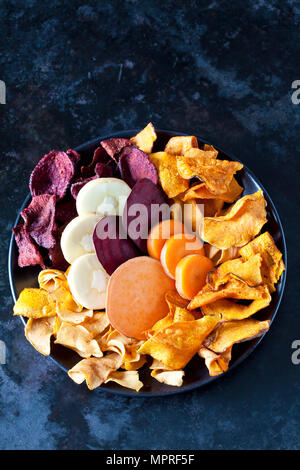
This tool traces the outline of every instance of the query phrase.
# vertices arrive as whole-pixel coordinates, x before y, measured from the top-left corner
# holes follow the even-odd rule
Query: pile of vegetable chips
[[[218,159],[218,152],[213,146],[205,144],[199,145],[195,136],[177,136],[170,139],[164,148],[152,150],[157,137],[152,123],[131,139],[115,138],[101,141],[87,165],[82,165],[80,154],[71,149],[65,152],[53,150],[42,158],[33,171],[30,179],[31,201],[21,214],[23,223],[14,228],[15,238],[19,251],[19,266],[40,265],[42,269],[38,277],[39,288],[27,288],[22,291],[14,307],[14,314],[28,318],[25,330],[26,337],[36,350],[45,356],[50,355],[52,342],[73,350],[78,354],[78,362],[69,372],[70,379],[79,384],[85,381],[91,390],[111,381],[139,392],[143,386],[138,373],[141,368],[148,369],[153,379],[168,385],[180,387],[184,383],[185,367],[194,356],[199,357],[199,367],[206,366],[210,376],[216,376],[228,371],[234,345],[263,335],[269,328],[269,321],[260,321],[255,315],[270,304],[276,286],[285,268],[282,256],[271,235],[263,229],[267,221],[266,202],[262,191],[243,195],[244,188],[239,183],[238,173],[243,167],[242,163]],[[113,240],[99,238],[95,230],[90,236],[91,252],[96,255],[108,279],[108,290],[115,272],[125,263],[141,256],[155,258],[164,275],[173,278],[162,298],[164,317],[146,324],[152,325],[135,337],[125,336],[109,318],[109,304],[104,308],[89,308],[79,302],[68,276],[72,268],[64,257],[60,242],[61,236],[67,224],[77,216],[76,205],[81,190],[91,182],[100,178],[116,178],[128,184],[128,195],[123,214],[102,214],[96,227],[117,223],[117,237]],[[178,288],[177,276],[162,259],[165,244],[171,236],[177,237],[188,225],[196,232],[197,252],[190,255],[208,258],[209,269],[202,283],[193,295],[185,295],[185,290]],[[147,242],[153,230],[151,207],[155,204],[166,204],[171,207],[173,233],[160,239],[158,255],[152,253]],[[145,205],[146,238],[131,239],[123,219],[132,220],[131,207],[135,202]],[[136,304],[127,306],[128,323],[134,315],[145,315]],[[190,207],[189,217],[177,224],[178,211],[175,207]],[[197,208],[200,203],[203,207],[201,223],[197,220]],[[93,289],[98,281],[96,270],[93,279]]]

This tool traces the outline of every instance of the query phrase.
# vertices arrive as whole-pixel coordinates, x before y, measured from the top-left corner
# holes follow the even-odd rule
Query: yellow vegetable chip
[[[60,344],[77,352],[81,357],[88,358],[92,356],[98,357],[102,357],[103,355],[98,343],[93,337],[93,336],[86,328],[81,325],[74,325],[67,323],[63,322],[58,330],[56,334],[56,338],[55,343]]]
[[[45,318],[30,318],[27,323],[25,327],[25,337],[32,345],[37,351],[46,356],[50,355],[50,345],[51,337],[54,332],[54,327],[55,317],[49,317]]]
[[[123,387],[132,389],[138,392],[143,386],[143,383],[139,380],[139,376],[138,372],[134,371],[113,371],[109,373],[108,377],[105,381],[104,383],[107,383],[111,381],[117,383]]]
[[[182,370],[163,370],[155,369],[151,371],[151,376],[153,377],[160,382],[165,384],[167,385],[181,387],[183,383],[183,378],[185,374],[186,373]]]
[[[187,307],[187,306],[189,302],[185,299],[180,296],[176,290],[168,290],[165,295],[165,299],[169,307],[169,308],[171,312],[173,308],[174,310],[175,311],[176,306],[183,308]]]
[[[180,176],[185,179],[190,179],[193,177],[198,177],[203,181],[210,192],[217,194],[229,191],[234,174],[244,166],[241,163],[237,162],[223,160],[219,160],[205,156],[199,157],[178,156],[176,159],[178,172]]]
[[[72,296],[67,281],[65,274],[61,271],[54,269],[47,269],[40,272],[38,278],[39,283],[41,288],[47,290],[54,300],[64,305],[64,309],[75,312],[79,312],[82,310],[82,306],[77,303]]]
[[[121,365],[122,361],[121,356],[115,353],[112,353],[100,358],[93,358],[85,359],[76,364],[72,369],[68,371],[68,375],[75,383],[80,384],[85,380],[89,389],[92,390],[100,386],[108,378],[110,373],[117,370]]]
[[[51,317],[56,315],[56,306],[55,302],[49,294],[45,291],[41,289],[33,288],[25,288],[20,294],[18,299],[14,306],[14,315],[21,315],[30,318],[34,318],[34,319],[46,317]]]
[[[166,146],[164,151],[169,154],[172,155],[182,155],[188,150],[194,147],[194,148],[198,148],[198,144],[197,140],[195,136],[177,136],[170,138]]]
[[[222,323],[217,327],[205,341],[204,345],[216,353],[223,353],[231,346],[236,343],[243,342],[261,336],[269,329],[270,321],[260,321],[252,319],[247,319],[243,320],[235,320]]]
[[[202,313],[205,315],[214,315],[219,314],[222,316],[222,320],[240,320],[248,318],[253,315],[260,310],[266,307],[270,304],[271,300],[270,294],[266,292],[266,297],[258,300],[254,300],[248,305],[240,304],[231,300],[224,299],[218,300],[212,303],[202,306]]]
[[[164,191],[170,199],[185,191],[188,187],[189,183],[178,174],[177,167],[176,156],[168,154],[164,152],[157,152],[149,155],[149,159],[155,166],[157,170],[159,177],[159,181]]]
[[[253,194],[245,196],[239,200],[227,210],[224,215],[217,217],[204,217],[203,232],[202,236],[203,240],[221,249],[227,249],[234,246],[239,247],[243,246],[259,233],[263,225],[267,222],[265,205],[266,205],[262,192],[260,190]]]
[[[225,202],[232,203],[239,197],[243,190],[243,187],[240,186],[234,177],[233,177],[226,192],[216,194],[211,192],[207,187],[205,183],[195,184],[185,191],[181,196],[182,200],[185,201],[192,199],[211,199],[215,200],[216,199],[221,200]]]
[[[153,124],[150,122],[146,127],[135,136],[130,139],[133,144],[135,144],[138,148],[146,153],[151,153],[153,146],[154,141],[158,138],[157,137]]]
[[[274,286],[278,281],[285,268],[282,258],[282,254],[276,246],[274,241],[272,237],[269,232],[265,232],[257,237],[249,243],[240,249],[240,255],[245,259],[250,259],[254,255],[258,253],[262,256],[263,263],[262,264],[262,273],[264,281],[269,287],[271,292],[275,290]]]
[[[205,364],[209,371],[209,376],[215,376],[219,375],[228,370],[229,364],[231,358],[232,346],[229,346],[224,353],[217,354],[210,350],[205,347],[201,347],[198,353],[200,357],[205,360]]]
[[[248,285],[244,282],[231,275],[225,285],[220,285],[216,290],[212,285],[206,284],[191,301],[188,306],[188,309],[191,310],[195,309],[216,301],[220,299],[226,298],[250,300],[254,300],[265,299],[268,295],[268,287],[265,285],[261,285],[256,287],[252,287]]]
[[[207,316],[198,320],[177,322],[159,331],[149,339],[140,347],[139,352],[143,354],[148,354],[161,362],[168,367],[178,370],[183,368],[197,352],[200,348],[204,340],[217,324],[220,320],[220,316],[213,317]]]
[[[40,272],[38,276],[38,280],[40,287],[48,291],[48,292],[52,292],[56,290],[61,284],[61,282],[67,281],[64,272],[54,269],[46,269],[41,271]]]
[[[125,362],[122,366],[125,370],[132,371],[140,369],[146,362],[146,357],[142,355],[138,361],[130,362]]]

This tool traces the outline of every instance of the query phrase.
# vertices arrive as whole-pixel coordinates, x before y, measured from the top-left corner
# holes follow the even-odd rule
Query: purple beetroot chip
[[[151,180],[145,178],[137,181],[127,199],[124,209],[122,221],[127,233],[140,250],[147,254],[147,240],[150,229],[155,225],[165,219],[171,218],[170,217],[169,207],[167,203],[167,198],[163,191],[159,186],[154,184]]]
[[[55,238],[53,234],[55,221],[55,208],[56,200],[55,195],[43,194],[44,195],[33,196],[32,200],[27,208],[22,211],[21,215],[24,220],[24,224],[27,231],[33,240],[40,246],[48,249],[53,247],[55,244]]]
[[[78,154],[74,151],[69,150],[69,155],[65,152],[53,150],[41,158],[31,174],[29,185],[32,196],[47,194],[56,195],[57,200],[62,199],[65,195],[72,179],[75,173],[76,159]]]
[[[124,148],[132,145],[131,141],[127,139],[123,138],[109,138],[111,139],[107,139],[100,142],[102,146],[110,157],[117,162],[118,162],[118,155],[123,149]]]
[[[84,185],[90,181],[94,180],[95,179],[99,177],[95,175],[87,178],[82,177],[77,179],[71,186],[70,190],[73,197],[75,200],[77,197],[79,192]]]
[[[153,182],[156,186],[158,183],[158,176],[157,171],[153,163],[149,159],[148,155],[134,146],[130,146],[124,148],[120,154],[119,159],[119,167],[122,179],[132,188],[136,182],[142,179],[147,178]]]
[[[61,225],[67,224],[68,223],[74,218],[77,216],[76,203],[74,199],[69,196],[69,197],[63,200],[56,203],[55,218],[55,222],[56,222]]]
[[[54,247],[50,248],[48,252],[49,258],[51,262],[51,267],[65,271],[66,271],[69,265],[69,264],[65,259],[62,252],[60,241],[62,233],[64,229],[67,224],[63,226],[55,229],[54,234],[55,239],[55,243]]]
[[[34,242],[31,238],[29,234],[24,225],[19,225],[15,227],[14,226],[13,231],[15,236],[15,240],[18,248],[19,253],[18,258],[18,265],[21,267],[40,265],[44,270],[45,268],[44,260],[42,256]]]
[[[99,146],[94,152],[92,160],[89,165],[81,167],[81,173],[84,178],[90,177],[94,176],[95,172],[95,168],[98,163],[104,164],[109,162],[110,161],[110,157],[109,156],[102,146]]]
[[[95,167],[95,172],[96,176],[100,178],[101,177],[113,177],[114,175],[114,170],[116,166],[114,162],[110,162],[105,164],[101,163],[97,163]]]
[[[105,216],[97,223],[93,235],[93,242],[98,259],[108,274],[110,275],[123,263],[132,258],[143,255],[132,241],[127,236],[123,226],[122,225],[122,218],[119,216]]]

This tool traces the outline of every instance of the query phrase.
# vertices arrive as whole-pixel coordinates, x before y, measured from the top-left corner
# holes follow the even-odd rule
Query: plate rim
[[[172,387],[172,389],[157,393],[153,392],[137,392],[133,391],[129,392],[125,389],[113,389],[105,387],[97,387],[96,392],[104,392],[129,398],[157,398],[189,392],[196,389],[205,387],[218,379],[222,379],[248,358],[255,350],[270,329],[257,339],[256,342],[225,372],[216,376],[210,377],[203,382],[195,381],[197,382],[181,387]],[[196,137],[201,142],[212,145],[219,151],[231,159],[242,163],[245,172],[249,174],[267,197],[280,230],[283,247],[283,258],[285,266],[285,270],[281,277],[281,290],[279,293],[279,297],[270,320],[270,326],[271,326],[277,314],[285,291],[287,272],[287,248],[285,235],[282,223],[276,207],[268,192],[253,172],[252,170],[233,154],[223,150],[222,148],[201,137],[197,134]],[[107,134],[88,141],[73,148],[79,152],[85,149],[89,146],[106,139],[116,137],[124,137],[127,135],[135,135],[141,129],[129,129]],[[12,258],[15,242],[13,231],[10,238],[8,253],[8,274],[11,293],[13,301],[16,302],[16,294],[14,284],[12,264]],[[18,224],[21,212],[26,206],[31,196],[29,191],[16,215],[14,226]],[[174,136],[182,135],[184,136],[191,135],[183,132],[173,131],[165,129],[157,128],[156,133],[165,133]],[[44,359],[51,359],[64,373],[69,371],[62,364],[50,354]],[[23,317],[19,317],[24,327],[26,323]]]

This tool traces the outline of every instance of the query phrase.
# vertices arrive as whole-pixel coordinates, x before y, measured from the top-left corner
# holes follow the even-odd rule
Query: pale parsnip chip
[[[112,351],[120,355],[123,363],[133,362],[137,362],[142,358],[138,350],[143,343],[143,341],[135,340],[137,339],[127,337],[116,330],[112,329],[102,339],[100,343],[103,351]]]
[[[260,232],[263,225],[267,222],[266,211],[265,207],[266,203],[261,190],[253,194],[245,196],[237,201],[234,205],[229,208],[224,215],[216,217],[204,217],[202,239],[208,243],[221,249],[227,249],[231,247],[241,247],[247,243]]]
[[[37,351],[46,356],[50,355],[51,343],[51,337],[54,332],[54,327],[55,317],[49,317],[47,318],[30,318],[27,323],[25,327],[25,337]]]
[[[93,335],[84,327],[81,325],[74,325],[67,323],[62,323],[56,334],[56,338],[55,343],[60,344],[77,352],[80,356],[84,358],[88,358],[94,356],[99,358],[103,356],[102,352],[97,341],[93,339]]]
[[[209,376],[216,376],[221,374],[227,371],[229,366],[229,363],[231,359],[232,346],[229,346],[224,353],[217,354],[205,347],[201,347],[198,353],[199,356],[205,360],[205,364],[209,372]]]
[[[152,150],[154,141],[158,138],[157,137],[153,124],[150,122],[146,127],[135,136],[130,139],[132,143],[136,145],[138,148],[146,153],[150,154]]]
[[[168,154],[164,152],[157,152],[149,155],[149,159],[155,166],[159,176],[159,181],[164,191],[170,199],[187,190],[189,184],[187,180],[183,179],[178,173],[177,168],[176,156]]]
[[[129,361],[122,364],[122,368],[128,371],[134,371],[139,369],[147,362],[146,357],[147,356],[141,356],[139,360],[137,361],[131,362]]]
[[[245,259],[250,259],[254,255],[258,253],[262,256],[263,263],[262,264],[262,274],[265,282],[269,287],[272,293],[275,289],[275,285],[278,281],[281,275],[285,269],[284,263],[282,259],[282,254],[276,245],[272,237],[269,232],[265,232],[257,237],[249,243],[240,249],[240,255]]]
[[[180,155],[182,155],[187,151],[192,148],[198,148],[198,144],[197,139],[195,136],[176,136],[171,138],[170,138],[165,148],[165,152],[175,156]]]
[[[204,315],[212,315],[219,314],[222,316],[222,320],[240,320],[248,318],[253,315],[260,310],[266,307],[270,304],[271,300],[270,294],[266,292],[266,297],[258,300],[254,300],[248,305],[240,304],[236,302],[229,300],[225,299],[221,299],[209,304],[202,306],[201,310]]]
[[[93,310],[90,310],[84,309],[80,312],[76,312],[69,310],[65,307],[64,303],[58,302],[57,303],[57,314],[61,321],[63,322],[67,322],[73,324],[80,324],[84,322],[87,318],[89,318],[93,317]]]
[[[144,343],[139,350],[139,353],[148,354],[161,362],[168,367],[178,370],[183,368],[197,352],[200,348],[204,340],[214,328],[220,320],[219,316],[211,317],[207,316],[198,320],[177,322],[159,331]]]
[[[205,346],[216,353],[223,353],[231,346],[237,343],[247,341],[263,335],[269,329],[270,321],[268,320],[264,321],[260,321],[252,319],[245,319],[243,320],[235,320],[221,323],[217,327],[206,339],[204,343]]]
[[[19,297],[14,306],[14,315],[19,315],[35,319],[47,317],[51,317],[56,315],[56,304],[50,294],[44,290],[35,288],[24,288],[20,294]]]
[[[107,316],[105,311],[95,311],[90,319],[88,316],[82,324],[91,334],[93,338],[97,338],[107,329],[110,324]]]
[[[211,259],[214,265],[218,265],[226,261],[238,258],[239,256],[239,248],[235,247],[231,247],[227,249],[221,250],[221,249],[208,244],[204,244],[205,254],[207,257]]]
[[[177,167],[179,175],[183,178],[188,180],[194,177],[198,177],[203,181],[210,192],[216,194],[228,192],[234,175],[237,171],[243,168],[242,163],[223,160],[218,160],[214,158],[210,158],[207,156],[198,157],[188,156],[179,156],[177,159]],[[207,154],[211,152],[203,152]]]
[[[143,381],[142,383],[139,379],[139,373],[136,371],[129,371],[125,370],[127,371],[112,371],[107,378],[104,383],[107,383],[111,381],[116,383],[126,388],[132,389],[138,392],[143,386]]]
[[[84,359],[75,365],[72,369],[67,372],[69,376],[75,383],[80,384],[85,380],[89,389],[92,390],[98,387],[105,382],[109,375],[112,371],[116,371],[121,366],[122,360],[119,354],[112,353],[100,358],[94,358]]]
[[[170,370],[172,371],[165,370],[161,370],[153,369],[150,375],[160,382],[165,384],[167,385],[181,387],[183,384],[183,378],[185,374],[186,373],[182,370]]]

